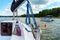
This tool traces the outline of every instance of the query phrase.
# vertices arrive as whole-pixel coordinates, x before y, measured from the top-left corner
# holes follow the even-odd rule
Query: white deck
[[[1,36],[0,34],[0,40],[35,40],[33,36],[32,32],[28,32],[27,30],[32,31],[30,27],[25,24],[20,22],[19,25],[20,23],[21,32],[22,30],[22,35],[21,36],[17,36],[12,34],[12,36]],[[2,21],[5,22],[13,22],[14,24],[13,23],[13,28],[14,30],[14,26],[16,21]],[[27,29],[28,30],[25,29],[26,27]],[[12,31],[13,31],[13,30],[12,29]]]
[[[0,36],[0,40],[11,40],[11,36]]]

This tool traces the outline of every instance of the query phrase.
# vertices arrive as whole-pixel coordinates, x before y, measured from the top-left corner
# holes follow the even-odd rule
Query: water
[[[42,28],[41,28],[43,32],[42,36],[42,40],[60,40],[60,19],[56,18],[55,18],[53,22],[45,22],[47,26],[46,29],[42,26]],[[42,23],[43,25],[43,22]],[[41,23],[40,22],[40,24],[41,24]]]
[[[55,18],[53,22],[46,22],[40,21],[41,18],[36,18],[37,24],[40,25],[40,29],[42,30],[42,35],[41,40],[60,40],[60,18]],[[0,17],[0,21],[7,20],[11,20],[13,18],[11,17]],[[20,21],[25,23],[25,18],[21,17],[19,17],[15,19],[19,19]],[[46,28],[44,27],[45,22],[46,23]],[[33,21],[31,17],[31,19],[33,25]]]

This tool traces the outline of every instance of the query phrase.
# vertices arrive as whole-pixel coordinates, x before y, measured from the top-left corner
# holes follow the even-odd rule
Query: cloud
[[[41,1],[41,0],[31,0],[32,2],[31,2],[32,8],[34,13],[38,13],[40,11],[44,10],[44,9],[51,9],[52,8],[60,7],[59,3],[60,4],[60,0],[43,0]],[[42,3],[39,3],[39,2],[42,2]],[[38,2],[37,4],[36,2]],[[35,3],[34,3],[35,2]],[[54,3],[54,4],[53,3]],[[50,5],[50,6],[49,6]]]
[[[60,0],[52,0],[54,1],[50,0],[45,6],[45,9],[49,9],[53,8],[60,7]]]
[[[60,0],[28,0],[31,1],[31,5],[34,13],[37,13],[42,10],[52,8],[59,7],[60,1]],[[26,2],[18,8],[18,15],[26,14],[26,9],[27,11],[26,7],[26,3],[28,2]],[[3,14],[0,14],[1,15],[13,15],[13,14],[10,10],[11,3],[7,4],[9,5],[3,10],[5,11],[0,12],[1,13]],[[57,6],[55,2],[59,2],[59,4]],[[50,6],[54,3],[55,3],[55,7],[54,5],[52,6]]]
[[[45,4],[49,1],[47,0],[29,0],[32,4],[37,5],[41,4]]]
[[[10,7],[11,3],[9,3],[3,11],[2,10],[0,15],[3,16],[8,16],[6,15],[11,16],[12,14],[12,13],[10,9]]]
[[[2,11],[0,15],[3,16],[8,16],[6,15],[11,16],[12,16],[12,11],[11,13],[10,9],[6,9]]]
[[[3,11],[0,11],[1,14],[0,15],[3,16],[12,16],[13,14],[13,12],[11,12],[10,7],[11,7],[11,3],[9,3]],[[21,6],[18,8],[18,14],[17,12],[18,16],[23,14],[27,11],[24,11],[27,9],[23,6],[25,6],[25,4]],[[15,14],[16,16],[16,13]]]

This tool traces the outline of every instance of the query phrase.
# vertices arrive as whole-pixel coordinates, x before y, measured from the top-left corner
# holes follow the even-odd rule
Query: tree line
[[[35,17],[43,17],[48,15],[52,15],[54,17],[59,17],[60,15],[60,7],[58,8],[47,9],[43,10],[38,13],[34,14]],[[21,17],[26,17],[25,13],[24,15],[21,15]],[[30,13],[30,18],[32,16]]]

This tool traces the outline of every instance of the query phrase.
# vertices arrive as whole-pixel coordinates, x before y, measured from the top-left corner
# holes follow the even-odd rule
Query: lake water
[[[39,24],[42,31],[42,35],[41,40],[60,40],[60,18],[54,18],[54,21],[52,22],[45,22],[41,21],[40,22],[41,18],[36,18],[37,24]],[[7,20],[11,20],[13,18],[11,17],[0,17],[0,21]],[[18,19],[23,22],[25,23],[25,18],[21,17],[19,17],[15,19]],[[31,19],[32,24],[33,22],[32,17]],[[46,24],[46,28],[45,29],[44,24]]]

